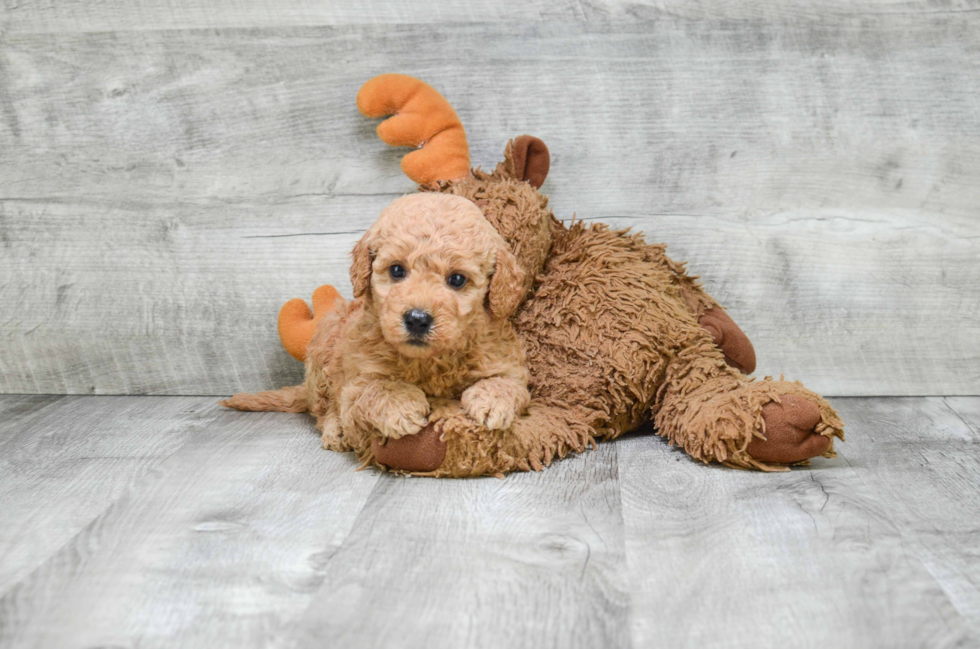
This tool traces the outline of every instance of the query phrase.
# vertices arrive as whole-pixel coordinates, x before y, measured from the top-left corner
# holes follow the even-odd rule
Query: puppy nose
[[[420,337],[425,336],[431,328],[433,321],[432,315],[420,309],[413,309],[404,313],[403,317],[404,325],[409,334],[413,336]]]

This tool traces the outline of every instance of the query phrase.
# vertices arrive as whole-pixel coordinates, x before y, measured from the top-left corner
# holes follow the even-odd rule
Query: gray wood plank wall
[[[667,19],[772,19],[856,16],[873,18],[885,15],[943,15],[953,17],[979,10],[978,0],[788,0],[781,2],[773,0],[498,0],[494,2],[468,2],[464,0],[444,0],[435,4],[424,0],[372,0],[333,2],[309,0],[105,0],[95,3],[84,0],[3,0],[0,4],[6,11],[0,19],[0,29],[10,32],[42,32],[117,31],[204,28],[229,28],[364,24],[428,24],[501,21],[534,22],[557,20],[608,20],[621,21]]]
[[[493,166],[508,138],[527,131],[543,138],[553,151],[552,173],[545,186],[557,214],[635,227],[685,260],[754,340],[760,359],[759,374],[785,374],[830,395],[980,394],[980,2],[963,2],[537,2],[468,4],[267,2],[4,2],[0,29],[0,393],[222,394],[297,382],[302,368],[280,348],[274,327],[280,303],[331,282],[348,294],[347,252],[383,205],[413,187],[398,171],[399,152],[385,148],[353,105],[358,86],[376,73],[399,70],[429,80],[452,100],[468,129],[474,163]]]

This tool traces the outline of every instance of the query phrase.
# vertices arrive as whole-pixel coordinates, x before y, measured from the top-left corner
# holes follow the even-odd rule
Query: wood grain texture
[[[220,394],[297,382],[301,369],[279,348],[274,316],[285,299],[307,296],[322,282],[348,290],[346,253],[383,205],[412,186],[398,171],[399,151],[388,150],[373,135],[374,124],[357,115],[352,98],[367,77],[394,69],[426,78],[451,98],[469,132],[474,162],[495,164],[507,138],[526,131],[542,137],[553,151],[552,174],[545,186],[559,217],[594,219],[641,230],[689,264],[756,343],[760,374],[785,374],[828,394],[974,394],[980,391],[980,158],[980,14],[922,16],[903,13],[970,8],[909,3],[895,14],[756,20],[353,26],[215,31],[130,31],[48,35],[10,32],[0,55],[0,388],[4,392]]]
[[[970,429],[976,433],[980,434],[980,399],[973,397],[948,397],[944,399],[946,403],[960,418]]]
[[[214,415],[213,408],[203,409],[200,398],[150,398],[138,400],[121,398],[35,397],[38,401],[27,408],[22,396],[0,398],[0,478],[0,593],[4,593],[85,528],[204,427]]]
[[[452,24],[478,22],[534,22],[546,20],[583,19],[589,14],[596,16],[621,9],[617,7],[587,7],[578,0],[535,0],[528,2],[509,0],[491,3],[477,3],[455,0],[434,3],[418,0],[395,2],[376,0],[321,2],[314,0],[249,0],[245,2],[230,0],[110,0],[95,6],[82,0],[52,2],[48,0],[0,0],[0,8],[7,8],[0,16],[0,28],[10,33],[59,33],[105,31],[144,31],[166,29],[301,27],[324,25],[337,26],[353,24]]]
[[[841,414],[854,432],[841,448],[840,458],[854,468],[860,468],[863,483],[878,502],[889,503],[888,514],[902,536],[906,548],[911,549],[942,588],[944,594],[972,627],[974,638],[980,639],[980,477],[980,397],[947,400],[942,398],[923,399],[849,400],[842,402]]]
[[[7,444],[24,427],[28,425],[47,408],[65,399],[64,395],[4,395],[0,400],[0,444]]]
[[[584,0],[580,3],[582,14],[590,20],[647,20],[683,18],[688,19],[777,19],[812,18],[825,16],[840,17],[860,17],[873,18],[884,15],[941,15],[953,18],[980,10],[980,4],[975,0],[928,0],[924,1],[908,0],[828,0],[824,1],[802,0],[791,0],[784,2],[755,2],[747,0]]]
[[[976,646],[980,638],[979,555],[980,397],[834,399],[850,428],[837,457],[783,474],[764,474],[701,466],[653,435],[632,435],[537,473],[465,481],[404,478],[357,468],[352,456],[321,451],[309,419],[301,415],[240,413],[218,410],[211,398],[0,396],[0,566],[0,647],[184,646],[521,647],[801,647],[853,649]]]
[[[771,475],[699,466],[681,453],[650,437],[629,437],[619,447],[621,488],[633,601],[634,646],[711,647],[799,646],[804,647],[968,647],[978,643],[977,606],[977,484],[980,473],[978,441],[941,399],[835,399],[848,426],[848,442],[841,444],[839,458],[814,460],[812,468]]]
[[[358,473],[352,457],[322,451],[307,416],[249,415],[219,410],[210,397],[191,400],[214,416],[212,422],[69,540],[0,599],[0,647],[181,646],[265,647],[297,617],[323,582],[323,570],[346,537],[379,476],[375,473]],[[32,530],[29,514],[22,512],[14,519],[21,530],[41,537],[46,529]],[[44,501],[55,495],[49,480],[37,485]],[[127,406],[152,403],[145,398],[122,398]]]
[[[329,646],[429,648],[482,647],[624,647],[630,645],[630,612],[620,506],[616,446],[606,444],[593,453],[558,463],[544,473],[516,475],[500,480],[494,478],[436,481],[385,476],[361,513],[351,535],[327,567],[326,581],[291,634],[300,648]]]
[[[453,24],[468,22],[506,22],[523,23],[556,20],[620,21],[641,21],[663,19],[759,19],[812,18],[818,16],[875,17],[881,15],[945,15],[952,18],[980,10],[977,0],[801,0],[757,2],[740,0],[502,0],[490,3],[476,3],[454,0],[432,3],[419,0],[395,2],[372,0],[318,2],[314,0],[250,0],[246,2],[227,0],[105,0],[95,4],[81,0],[1,0],[0,30],[12,33],[37,32],[134,31],[198,28],[249,28],[262,27],[363,24]]]

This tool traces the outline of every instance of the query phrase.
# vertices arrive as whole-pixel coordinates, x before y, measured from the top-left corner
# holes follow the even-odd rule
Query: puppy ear
[[[369,237],[371,233],[368,231],[355,246],[352,251],[352,263],[350,269],[350,277],[353,288],[353,297],[359,298],[365,295],[368,291],[370,287],[370,280],[372,273],[372,254],[370,248]]]
[[[524,281],[526,273],[520,267],[514,254],[510,251],[505,243],[501,241],[496,252],[495,269],[490,282],[488,298],[491,317],[495,319],[505,319],[512,316],[522,301],[525,295]]]

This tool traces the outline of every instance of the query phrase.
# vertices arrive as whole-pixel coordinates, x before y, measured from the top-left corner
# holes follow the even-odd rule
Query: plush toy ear
[[[550,154],[548,148],[542,140],[536,137],[528,135],[522,135],[514,140],[511,152],[515,176],[528,182],[535,188],[540,188],[547,177],[550,167]]]
[[[495,319],[505,319],[511,317],[517,309],[523,299],[525,291],[523,282],[525,274],[518,264],[517,259],[502,240],[496,250],[495,269],[490,282],[488,298],[491,317]]]
[[[373,261],[370,247],[369,238],[372,232],[368,231],[355,246],[352,251],[352,261],[350,269],[350,277],[353,290],[353,296],[358,299],[368,293],[370,286],[370,280],[372,273],[372,265]]]

